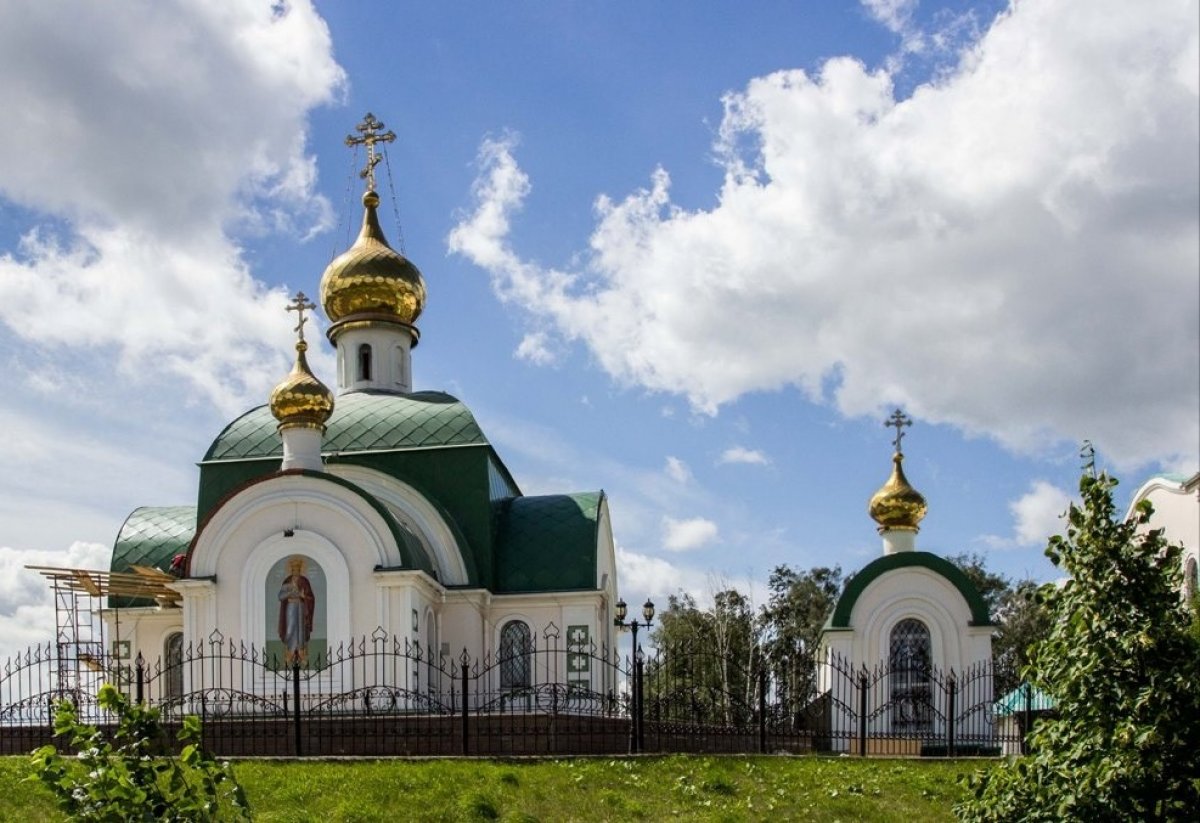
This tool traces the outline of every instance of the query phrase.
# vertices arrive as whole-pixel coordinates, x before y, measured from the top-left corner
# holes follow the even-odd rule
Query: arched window
[[[183,634],[179,632],[173,632],[167,636],[164,645],[164,660],[162,697],[169,699],[183,697]]]
[[[892,629],[890,637],[889,672],[891,688],[892,731],[898,733],[921,733],[931,731],[932,712],[930,687],[931,683],[931,642],[929,629],[921,620],[908,618],[901,621]]]
[[[532,649],[531,633],[527,623],[517,620],[506,623],[501,631],[499,657],[501,688],[506,689],[526,688],[530,686],[530,653]]]
[[[1195,557],[1189,557],[1186,562],[1184,576],[1184,596],[1189,603],[1195,598],[1200,587],[1200,580],[1198,580],[1198,572],[1197,561]]]
[[[358,363],[358,381],[370,381],[372,378],[372,349],[370,345],[364,343],[359,346],[357,359]]]

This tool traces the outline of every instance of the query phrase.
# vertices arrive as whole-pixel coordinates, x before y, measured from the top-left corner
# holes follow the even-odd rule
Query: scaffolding
[[[25,566],[47,578],[54,593],[55,613],[55,674],[59,691],[78,695],[91,693],[102,675],[122,681],[131,663],[128,642],[120,639],[120,608],[113,603],[113,598],[151,600],[160,607],[178,608],[182,596],[168,586],[177,579],[157,569],[135,565],[129,573],[41,566]],[[106,615],[111,615],[114,637],[111,645],[107,642]]]

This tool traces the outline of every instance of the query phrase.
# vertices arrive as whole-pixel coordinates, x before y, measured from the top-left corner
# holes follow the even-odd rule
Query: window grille
[[[932,724],[931,687],[931,641],[928,627],[920,620],[909,618],[899,622],[891,631],[889,664],[891,684],[891,696],[893,732],[921,733],[930,731]]]
[[[528,625],[521,621],[514,620],[506,624],[501,632],[499,656],[500,668],[500,686],[505,689],[527,688],[530,684],[530,654],[532,649],[531,634]]]

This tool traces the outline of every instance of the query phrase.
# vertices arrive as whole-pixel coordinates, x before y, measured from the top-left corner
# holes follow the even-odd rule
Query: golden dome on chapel
[[[364,214],[362,228],[354,244],[327,266],[320,283],[320,301],[331,325],[327,333],[333,340],[342,324],[354,321],[376,321],[396,323],[411,327],[423,310],[426,299],[426,288],[422,275],[415,265],[389,246],[380,226],[377,214],[379,195],[369,189],[363,196]],[[410,328],[415,342],[417,335],[416,328]]]
[[[323,429],[332,414],[334,406],[334,396],[332,391],[313,375],[306,360],[307,343],[301,339],[296,344],[297,357],[291,372],[275,387],[270,396],[269,405],[272,414],[279,422],[279,428],[306,428]]]
[[[888,531],[918,531],[918,525],[927,512],[927,505],[923,496],[908,482],[902,467],[903,454],[897,451],[893,456],[893,470],[887,482],[871,497],[868,508],[869,514],[878,524],[878,530],[882,533]]]

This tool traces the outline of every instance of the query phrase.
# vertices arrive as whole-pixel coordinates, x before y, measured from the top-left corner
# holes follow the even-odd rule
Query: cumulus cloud
[[[667,456],[664,469],[665,474],[671,479],[678,483],[686,483],[691,479],[692,475],[691,470],[684,461],[679,458],[672,456]]]
[[[0,104],[7,118],[0,138],[0,196],[29,210],[31,223],[17,247],[0,251],[0,320],[15,334],[58,353],[68,370],[77,350],[100,347],[115,351],[123,379],[169,376],[189,381],[197,395],[237,410],[279,375],[280,354],[289,336],[282,295],[255,282],[241,253],[239,238],[279,231],[306,236],[329,223],[329,206],[314,192],[315,164],[305,150],[307,113],[338,95],[345,78],[333,58],[328,30],[309,2],[216,4],[195,0],[166,4],[142,1],[115,8],[53,1],[11,6],[0,34]]]
[[[1020,3],[998,18],[954,69],[897,100],[890,75],[846,58],[829,59],[815,74],[786,70],[753,80],[727,98],[715,150],[726,171],[714,209],[690,211],[671,203],[669,172],[656,169],[647,187],[619,199],[598,197],[589,253],[569,269],[548,268],[525,260],[509,243],[509,229],[532,185],[517,163],[511,136],[484,142],[472,208],[449,235],[449,247],[491,273],[497,294],[526,308],[531,322],[586,345],[603,368],[620,382],[683,395],[708,413],[746,393],[794,385],[851,417],[899,404],[926,420],[992,436],[1012,449],[1036,453],[1060,441],[1090,438],[1119,466],[1195,455],[1200,448],[1200,309],[1198,203],[1199,9],[1191,3],[1091,3],[1083,13],[1074,2]],[[736,341],[713,330],[736,327]]]
[[[662,520],[663,536],[663,545],[667,550],[675,552],[685,552],[699,548],[715,540],[718,534],[718,525],[712,521],[701,517],[678,520],[665,515]]]
[[[1031,483],[1028,491],[1008,504],[1013,520],[1013,532],[1011,536],[983,535],[980,541],[991,548],[1000,549],[1026,548],[1039,546],[1044,547],[1051,536],[1065,533],[1065,515],[1074,497],[1067,491],[1044,480],[1037,480]]]
[[[1019,544],[1028,546],[1045,545],[1050,536],[1065,533],[1065,515],[1074,497],[1065,490],[1045,481],[1038,480],[1032,484],[1029,491],[1008,505],[1014,519],[1014,535]]]
[[[766,454],[759,450],[736,446],[724,450],[718,459],[718,464],[735,464],[766,465],[770,462]]]
[[[55,624],[55,606],[52,591],[46,579],[36,572],[26,569],[26,565],[97,569],[107,569],[110,546],[94,543],[76,542],[65,552],[20,550],[5,546],[0,547],[0,662],[33,645],[43,643],[52,638]]]

